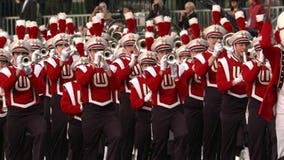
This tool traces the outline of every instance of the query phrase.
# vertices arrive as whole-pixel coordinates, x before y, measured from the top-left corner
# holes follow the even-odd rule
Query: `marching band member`
[[[152,46],[152,50],[157,53],[157,59],[161,63],[153,67],[149,66],[146,70],[146,74],[147,84],[149,88],[152,92],[152,101],[153,105],[152,114],[152,120],[153,142],[153,150],[152,159],[155,160],[166,159],[167,155],[167,144],[169,136],[169,130],[173,131],[175,142],[174,151],[174,159],[179,160],[186,160],[185,150],[187,130],[183,113],[183,108],[181,104],[181,99],[183,96],[182,91],[185,87],[181,85],[178,76],[177,72],[171,73],[171,69],[168,65],[167,61],[167,57],[171,52],[173,43],[170,37],[166,35],[167,36],[160,37],[155,40]]]
[[[24,158],[22,154],[25,154],[32,153],[32,159],[43,159],[43,149],[45,130],[46,130],[44,120],[42,116],[42,110],[39,106],[39,97],[37,91],[39,86],[38,81],[38,72],[36,68],[31,66],[28,56],[30,49],[29,44],[21,39],[13,42],[10,47],[12,54],[13,61],[13,65],[3,68],[0,73],[0,80],[1,78],[0,86],[5,90],[6,105],[8,106],[7,123],[7,131],[8,135],[9,151],[8,155],[9,159],[20,159]],[[22,150],[28,149],[22,146],[24,142],[25,144],[26,132],[30,134],[32,138],[32,147],[23,153]]]
[[[6,104],[4,91],[0,86],[0,143],[0,159],[3,160],[4,160],[4,152],[7,156],[7,141],[6,124],[7,107]],[[0,46],[0,70],[3,68],[7,67],[9,64],[9,57],[11,57],[8,52],[3,49],[2,49],[6,43],[7,38],[5,41],[1,41]],[[2,37],[1,34],[2,34],[0,31],[0,37]]]
[[[283,22],[284,16],[283,12],[277,17],[277,26],[278,34],[275,34],[275,40],[280,40],[278,46],[273,46],[271,42],[272,26],[271,22],[264,22],[261,33],[262,39],[260,42],[263,52],[264,56],[268,59],[271,65],[272,73],[272,78],[268,86],[264,95],[263,100],[260,107],[259,114],[267,120],[270,121],[274,118],[272,117],[275,116],[275,125],[277,140],[277,150],[278,156],[276,157],[280,160],[284,160],[284,148],[283,146],[284,142],[283,129],[284,131],[283,122],[283,94],[283,64],[283,50],[284,42],[283,29],[284,25]]]
[[[261,103],[263,99],[264,94],[272,76],[270,63],[265,58],[262,52],[259,42],[259,37],[252,40],[252,45],[254,49],[251,53],[254,58],[251,60],[246,62],[241,68],[243,77],[248,86],[249,97],[248,108],[248,139],[249,139],[248,143],[249,153],[250,159],[260,160],[264,160],[269,159],[276,160],[276,140],[275,125],[275,121],[268,122],[257,114]]]
[[[107,151],[107,160],[114,160],[118,158],[119,152],[119,148],[121,136],[121,126],[114,108],[113,101],[113,93],[115,89],[116,85],[116,78],[111,70],[109,66],[106,62],[103,53],[107,46],[106,40],[101,37],[94,36],[88,40],[85,47],[87,51],[90,58],[90,64],[84,65],[79,65],[76,70],[76,77],[77,81],[80,86],[82,95],[81,95],[83,104],[84,104],[82,116],[83,147],[83,159],[85,160],[98,158],[98,152],[99,142],[102,136],[106,137]]]
[[[187,46],[187,49],[191,56],[193,60],[189,61],[187,60],[183,63],[187,64],[185,72],[182,74],[181,78],[186,84],[188,86],[186,96],[184,102],[184,111],[186,122],[188,133],[188,140],[187,157],[190,159],[201,159],[202,136],[203,130],[203,100],[205,81],[204,77],[200,77],[196,74],[195,74],[193,70],[194,66],[194,58],[206,50],[208,46],[206,40],[200,38],[191,40]],[[178,50],[178,53],[182,51],[183,50]],[[187,56],[187,54],[184,55]]]
[[[75,52],[69,46],[68,40],[65,33],[61,33],[56,35],[56,36],[52,38],[52,42],[54,47],[54,51],[53,56],[49,57],[45,62],[46,66],[47,75],[50,82],[50,91],[52,95],[50,101],[50,105],[52,110],[51,119],[52,123],[51,124],[51,154],[51,159],[66,159],[67,155],[68,145],[66,135],[67,121],[67,117],[62,111],[60,105],[60,100],[62,93],[62,85],[67,82],[75,80],[75,76],[72,69],[71,70],[71,65],[74,60],[72,56]]]
[[[218,66],[216,76],[216,81],[219,91],[223,93],[221,108],[221,126],[222,130],[221,159],[231,160],[235,159],[236,153],[241,150],[244,145],[244,137],[245,119],[245,115],[248,98],[246,92],[246,84],[243,80],[241,73],[241,65],[247,60],[243,57],[247,52],[248,47],[251,38],[250,34],[246,31],[242,30],[235,33],[232,36],[228,41],[231,47],[232,45],[234,50],[231,56],[226,57],[219,59]]]
[[[68,121],[69,121],[68,135],[69,137],[70,146],[72,154],[72,160],[81,160],[82,158],[82,152],[83,138],[81,121],[82,121],[81,117],[82,111],[82,107],[81,96],[80,87],[77,81],[72,81],[65,83],[63,86],[63,91],[60,103],[62,111],[70,116]]]
[[[226,30],[222,26],[218,25],[212,25],[204,29],[203,33],[208,43],[208,47],[207,51],[201,53],[194,57],[194,72],[200,77],[204,77],[206,81],[206,86],[204,92],[204,97],[203,120],[204,127],[203,134],[203,155],[204,159],[214,159],[220,155],[221,139],[221,133],[220,114],[222,97],[217,88],[216,80],[217,64],[218,59],[222,58],[222,57],[226,56],[226,53],[222,46],[219,42],[225,34]]]
[[[127,33],[120,39],[119,43],[124,49],[124,55],[122,55],[113,62],[112,65],[115,66],[115,71],[113,70],[117,76],[119,88],[119,117],[121,122],[122,128],[121,152],[121,159],[127,160],[131,160],[133,148],[134,138],[135,114],[135,113],[131,108],[129,97],[130,91],[130,87],[129,83],[130,79],[135,77],[141,74],[142,72],[141,66],[137,63],[138,49],[136,45],[139,35],[134,33],[136,28],[135,29],[133,13],[128,11],[125,15],[128,33]]]
[[[137,160],[145,160],[147,159],[149,155],[149,151],[151,140],[151,111],[152,107],[151,100],[152,93],[149,89],[146,83],[147,78],[146,80],[145,74],[143,74],[130,80],[131,87],[130,98],[131,105],[132,109],[137,110],[136,114],[135,135],[135,140],[134,144],[138,151],[137,158]],[[138,61],[144,71],[148,66],[152,66],[155,65],[157,60],[156,58],[156,54],[155,53],[150,51],[146,51],[146,52],[141,53],[138,58]]]

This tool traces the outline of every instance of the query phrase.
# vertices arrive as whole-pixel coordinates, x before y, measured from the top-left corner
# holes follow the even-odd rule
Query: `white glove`
[[[31,66],[26,66],[25,68],[24,66],[24,70],[26,74],[26,75],[30,75],[32,73],[32,69]]]
[[[102,68],[106,71],[108,71],[110,68],[106,61],[104,59],[102,62]]]
[[[221,43],[219,42],[217,42],[216,44],[215,42],[213,55],[216,57],[220,54],[223,49],[223,47]]]
[[[264,57],[263,50],[260,50],[258,53],[257,58],[256,58],[259,62],[263,63],[264,61]]]
[[[174,65],[170,65],[171,73],[171,77],[174,78],[178,77],[178,65],[176,64],[172,64]]]
[[[37,63],[39,59],[38,57],[40,56],[40,50],[35,50],[32,54],[31,60],[33,60],[31,61]]]
[[[70,48],[72,47],[67,47],[63,49],[60,55],[61,62],[62,61],[68,61],[69,58],[75,51]]]
[[[163,71],[167,68],[168,63],[167,62],[167,55],[165,55],[161,58],[160,63],[160,70]]]
[[[22,61],[23,55],[19,55],[16,59],[16,63],[15,64],[19,70],[23,70],[24,68],[23,64],[22,66]]]
[[[131,68],[135,65],[138,55],[133,53],[132,55],[131,53],[131,59],[129,63],[129,67],[131,67]]]
[[[243,81],[243,78],[241,73],[237,78],[234,79],[232,83],[233,85],[234,86],[239,83]]]
[[[93,63],[96,65],[100,65],[100,63],[103,51],[100,51],[96,53],[95,52],[94,61]]]
[[[144,98],[144,102],[149,102],[151,100],[152,96],[152,92],[151,91],[147,93]]]

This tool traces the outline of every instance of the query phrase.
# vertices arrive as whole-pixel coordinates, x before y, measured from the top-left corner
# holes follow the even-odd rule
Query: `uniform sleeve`
[[[242,74],[244,81],[250,84],[254,82],[260,70],[260,67],[257,66],[256,63],[255,63],[251,61],[250,61],[245,64],[241,66]]]
[[[148,87],[149,87],[152,92],[157,92],[157,91],[161,85],[162,78],[163,74],[162,77],[159,73],[155,72],[157,74],[154,76],[146,70],[146,79],[147,79],[146,83]],[[155,70],[154,69],[154,68],[151,67],[151,69]]]
[[[194,61],[194,70],[197,75],[201,77],[202,77],[207,73],[209,69],[209,65],[207,60],[203,59],[206,61],[202,62],[199,60],[201,59],[195,58]]]
[[[50,79],[51,83],[54,83],[54,85],[57,81],[60,75],[61,71],[61,69],[59,65],[53,58],[49,58],[47,62],[46,63],[46,68],[47,72],[46,72],[49,79]]]
[[[219,61],[218,63],[218,66],[216,76],[216,81],[218,89],[220,92],[224,92],[228,90],[232,87],[232,80],[228,81],[227,82],[223,66],[222,65]]]
[[[126,66],[126,67],[122,69],[117,71],[117,74],[116,72],[118,82],[120,83],[128,78],[129,74],[131,74],[131,68],[128,66]]]
[[[75,72],[76,78],[76,79],[79,84],[83,86],[87,86],[89,83],[94,73],[94,70],[90,67],[87,68],[87,66],[81,65],[79,68],[78,66]]]
[[[3,68],[0,73],[0,79],[1,79],[0,83],[0,87],[1,87],[6,91],[12,89],[10,88],[14,88],[13,87],[18,79],[18,78],[15,74],[15,73],[10,71],[8,67],[4,68]]]
[[[131,85],[131,87],[130,98],[129,96],[130,100],[132,109],[138,110],[141,109],[144,103],[144,99],[140,99],[135,88]]]
[[[62,111],[67,114],[69,114],[73,115],[81,113],[81,105],[77,103],[75,104],[77,105],[72,105],[70,97],[66,89],[64,87],[63,92],[60,102]],[[77,98],[74,97],[76,101]]]
[[[192,77],[193,79],[194,74],[193,70],[190,68],[188,69],[183,73],[179,79],[179,82],[177,83],[176,84],[178,88],[179,92],[180,95],[185,97],[186,96],[188,95],[187,89],[189,84],[189,81]]]

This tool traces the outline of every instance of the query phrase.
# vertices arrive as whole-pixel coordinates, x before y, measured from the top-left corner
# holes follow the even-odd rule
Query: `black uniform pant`
[[[245,115],[248,98],[237,98],[233,96],[225,94],[224,93],[221,108],[222,108],[221,113],[221,120],[222,134],[221,155],[221,159],[224,160],[235,160],[235,156],[239,154],[239,152],[245,144],[245,134],[246,122]]]
[[[136,116],[135,135],[135,143],[134,141],[135,147],[138,151],[137,160],[147,160],[149,155],[149,151],[151,140],[151,112],[146,110],[140,109],[142,110],[140,110],[136,112]]]
[[[88,103],[84,105],[82,120],[83,143],[83,160],[98,160],[98,150],[100,146],[99,142],[103,134],[106,139],[106,143],[108,148],[107,151],[107,155],[106,160],[117,160],[119,157],[119,151],[121,136],[121,126],[119,121],[116,115],[114,107],[112,103],[105,106],[99,106],[92,104]]]
[[[216,160],[220,159],[221,141],[221,128],[220,115],[222,99],[222,96],[217,89],[218,88],[212,87],[206,87],[205,90],[204,100],[203,117],[203,159],[206,160]]]
[[[83,139],[82,126],[81,121],[73,118],[72,117],[69,121],[69,127],[68,131],[70,147],[71,151],[71,156],[72,156],[71,160],[81,160],[82,158],[82,151]]]
[[[51,152],[51,146],[50,148],[51,144],[50,143],[51,139],[51,117],[50,100],[51,98],[47,96],[42,96],[41,99],[41,104],[43,107],[43,113],[46,124],[46,128],[45,143],[45,152],[46,160],[51,160],[50,156]]]
[[[22,109],[13,107],[9,107],[7,117],[7,136],[9,147],[9,151],[8,160],[21,160],[25,159],[23,156],[23,149],[27,154],[27,152],[32,153],[32,160],[42,160],[43,158],[44,146],[43,148],[44,143],[44,139],[46,129],[45,122],[42,115],[42,109],[37,105],[28,108]],[[30,139],[33,145],[29,147],[29,151],[25,150],[28,148],[24,145],[29,145]],[[31,135],[27,135],[28,132]]]
[[[4,160],[4,153],[7,154],[7,141],[6,126],[6,117],[0,117],[0,160]]]
[[[190,97],[186,97],[185,99],[184,106],[184,111],[186,122],[188,132],[187,151],[187,156],[189,160],[200,160],[201,158],[202,137],[203,129],[203,101],[195,99]]]
[[[134,141],[135,121],[135,111],[131,109],[131,106],[129,97],[129,93],[122,92],[121,94],[120,92],[120,100],[119,98],[120,103],[119,110],[119,118],[121,122],[122,131],[121,148],[121,160],[131,160],[132,158],[132,154]]]
[[[52,97],[50,101],[50,104],[52,108],[51,121],[51,134],[50,149],[51,153],[50,158],[52,160],[66,160],[66,159],[68,152],[67,130],[67,124],[68,120],[67,116],[61,109],[60,102],[61,96],[59,95],[52,95]]]
[[[158,106],[154,106],[152,110],[152,120],[153,142],[153,149],[152,160],[166,160],[167,158],[167,146],[169,135],[169,130],[173,131],[175,141],[174,146],[175,144],[174,151],[174,160],[185,160],[186,158],[185,150],[186,144],[186,140],[187,132],[184,114],[182,104],[171,109],[166,108]]]
[[[277,158],[277,142],[275,128],[275,120],[268,122],[260,116],[259,116],[258,112],[261,102],[257,100],[254,98],[250,98],[249,101],[248,108],[249,112],[248,123],[248,133],[249,139],[248,144],[250,159],[253,160],[276,160]]]

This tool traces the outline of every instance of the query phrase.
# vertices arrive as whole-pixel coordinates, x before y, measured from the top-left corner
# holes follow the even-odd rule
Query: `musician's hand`
[[[223,49],[223,47],[221,43],[220,42],[216,42],[218,43],[215,43],[213,55],[216,57],[218,57],[218,56],[221,52]]]
[[[259,50],[261,51],[256,52],[256,58],[259,62],[263,63],[264,61],[264,57],[263,50]]]
[[[243,77],[241,73],[238,77],[233,80],[232,85],[234,86],[239,83],[243,81]]]
[[[26,66],[25,68],[24,66],[24,70],[26,74],[27,75],[31,75],[32,71],[32,70],[31,66]]]
[[[75,51],[70,48],[72,47],[64,47],[66,48],[62,49],[62,51],[60,55],[60,60],[63,61],[68,61],[69,58]]]
[[[160,69],[161,71],[165,71],[165,69],[166,69],[168,64],[167,61],[167,55],[165,55],[161,58],[160,63]]]
[[[151,100],[152,96],[152,92],[151,91],[147,93],[144,98],[144,102],[149,102]]]
[[[135,65],[138,55],[133,53],[132,55],[131,53],[131,59],[129,63],[129,67],[131,67],[131,68]]]
[[[23,55],[19,55],[16,59],[15,64],[19,70],[23,70],[24,66],[23,67],[22,61]]]
[[[93,63],[98,66],[100,64],[102,56],[103,51],[100,51],[96,53],[95,52],[94,61]]]

